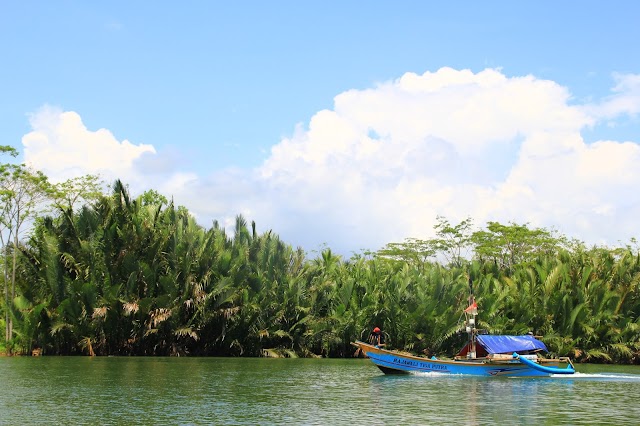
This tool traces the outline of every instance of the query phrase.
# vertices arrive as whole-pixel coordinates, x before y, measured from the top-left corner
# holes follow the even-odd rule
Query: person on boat
[[[376,326],[371,333],[369,337],[369,343],[373,345],[379,347],[379,346],[383,346],[385,345],[384,340],[384,336],[380,328]]]

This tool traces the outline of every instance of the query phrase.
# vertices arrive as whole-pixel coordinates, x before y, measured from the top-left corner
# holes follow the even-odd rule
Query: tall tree
[[[9,213],[9,204],[4,202],[7,194],[0,186],[0,195],[2,202],[0,213],[0,240],[3,258],[4,259],[3,274],[4,300],[5,340],[9,341],[9,325],[10,321],[9,304],[9,278],[8,258],[6,250],[7,242],[10,241],[12,235],[11,233],[12,229],[7,220]],[[2,182],[10,177],[12,164],[3,164],[0,165],[0,178]],[[15,157],[19,154],[12,146],[0,146],[0,153],[9,155]]]
[[[68,179],[58,184],[52,185],[52,190],[53,206],[63,211],[70,209],[73,210],[80,205],[88,202],[97,200],[104,193],[103,189],[104,185],[99,176],[90,174]]]
[[[0,213],[0,219],[3,230],[7,233],[0,232],[0,243],[5,262],[4,274],[5,284],[5,338],[8,342],[13,336],[13,319],[11,313],[15,291],[17,261],[18,245],[26,224],[36,215],[37,209],[43,207],[43,202],[51,193],[50,186],[47,178],[42,172],[33,170],[23,164],[9,164],[0,166],[0,202],[2,206]],[[0,151],[15,156],[16,152],[12,147],[2,146]],[[11,265],[9,266],[9,256]]]
[[[471,231],[473,223],[472,219],[468,217],[456,225],[451,225],[447,219],[438,215],[436,224],[434,227],[436,234],[435,244],[438,251],[444,256],[448,263],[454,267],[458,267],[462,266],[466,258],[469,254],[471,239]]]
[[[562,245],[564,239],[555,237],[552,231],[542,228],[530,229],[527,224],[520,225],[513,223],[506,225],[495,222],[488,222],[487,229],[474,232],[470,240],[475,246],[475,255],[480,261],[491,260],[501,267],[509,269],[518,264],[527,262],[537,258],[556,254]]]

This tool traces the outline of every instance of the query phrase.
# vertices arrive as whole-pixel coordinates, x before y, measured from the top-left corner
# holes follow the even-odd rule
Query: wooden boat
[[[551,359],[541,358],[536,354],[521,354],[516,351],[510,354],[496,353],[490,353],[483,357],[474,358],[458,356],[452,359],[428,358],[385,349],[359,341],[354,343],[384,374],[397,374],[430,372],[452,374],[487,376],[518,376],[522,377],[549,376],[553,374],[573,374],[575,370],[569,358],[557,358]],[[522,339],[528,340],[529,336],[491,336],[487,335],[483,337],[506,337],[518,341]],[[564,368],[559,367],[561,363],[567,364]]]
[[[544,377],[556,374],[574,374],[575,370],[570,358],[545,358],[539,355],[549,352],[544,343],[531,335],[522,335],[518,336],[481,334],[475,327],[477,311],[477,304],[471,296],[469,307],[463,311],[466,316],[465,327],[469,337],[468,343],[454,359],[429,358],[386,349],[382,347],[360,341],[352,343],[364,354],[385,374],[398,374],[431,372],[449,374],[485,376]]]

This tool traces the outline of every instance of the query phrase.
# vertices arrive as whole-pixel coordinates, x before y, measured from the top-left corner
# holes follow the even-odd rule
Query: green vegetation
[[[210,229],[198,225],[188,211],[152,190],[133,199],[122,182],[116,181],[107,195],[98,191],[98,179],[90,176],[52,186],[38,173],[30,172],[30,214],[35,223],[26,237],[18,238],[20,228],[7,213],[15,206],[14,180],[27,175],[3,174],[3,229],[12,239],[2,239],[4,299],[1,305],[6,351],[28,353],[37,346],[46,354],[129,355],[352,356],[352,340],[365,338],[374,325],[381,325],[393,347],[408,351],[453,354],[466,337],[457,333],[468,296],[468,281],[471,277],[480,309],[479,326],[496,333],[538,333],[554,353],[581,361],[639,363],[640,359],[640,253],[634,240],[625,248],[588,247],[544,229],[531,229],[528,225],[488,223],[486,229],[473,232],[471,218],[454,225],[439,217],[435,238],[390,244],[376,253],[363,253],[344,260],[327,248],[310,260],[301,249],[293,249],[272,232],[258,233],[255,225],[238,216],[231,236],[215,222]]]

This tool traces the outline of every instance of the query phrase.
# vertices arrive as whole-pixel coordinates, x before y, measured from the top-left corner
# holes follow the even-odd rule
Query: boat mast
[[[466,331],[468,334],[468,345],[469,349],[467,353],[467,358],[472,359],[476,359],[476,337],[477,333],[476,326],[477,304],[474,296],[472,279],[469,276],[469,286],[470,294],[468,302],[468,307],[464,311],[467,315],[466,327]]]

